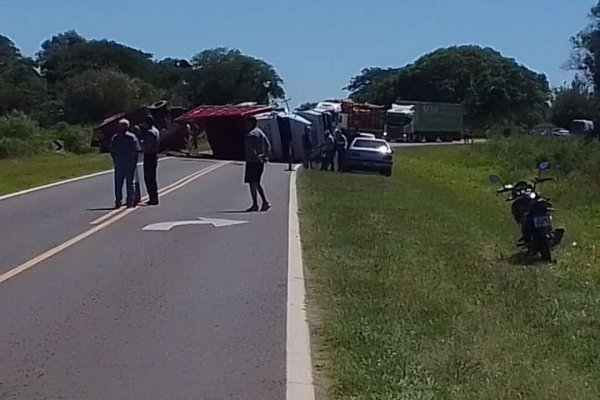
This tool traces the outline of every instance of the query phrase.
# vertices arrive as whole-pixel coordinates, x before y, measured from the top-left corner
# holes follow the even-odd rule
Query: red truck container
[[[385,107],[368,103],[357,103],[351,100],[341,100],[340,124],[349,134],[364,133],[371,133],[379,137],[383,136],[384,127]]]

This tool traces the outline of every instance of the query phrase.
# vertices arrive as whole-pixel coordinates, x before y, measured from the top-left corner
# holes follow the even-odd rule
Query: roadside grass
[[[112,164],[110,156],[106,154],[87,154],[83,155],[61,154],[46,154],[32,157],[0,160],[0,195],[17,191],[40,185],[46,184],[87,174],[111,168]]]
[[[600,274],[596,244],[600,242],[600,215],[595,205],[571,207],[570,181],[565,179],[546,191],[556,194],[557,220],[567,224],[567,243],[556,253],[558,264],[522,265],[513,246],[518,234],[504,199],[495,197],[486,176],[506,167],[481,149],[465,148],[428,148],[397,151],[393,178],[354,174],[338,174],[304,171],[299,176],[300,212],[304,254],[308,270],[310,307],[319,323],[315,338],[319,359],[324,359],[324,379],[331,399],[600,399]]]

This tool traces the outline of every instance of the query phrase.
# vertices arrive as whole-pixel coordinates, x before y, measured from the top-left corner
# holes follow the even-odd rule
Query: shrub
[[[92,128],[84,126],[70,125],[64,122],[61,122],[49,129],[46,134],[49,140],[59,140],[63,141],[65,147],[65,151],[71,152],[77,154],[83,154],[92,152],[91,141],[93,133]]]
[[[0,158],[9,158],[33,156],[48,151],[52,150],[51,143],[54,140],[61,140],[64,144],[65,151],[77,154],[85,154],[93,151],[93,147],[91,147],[92,128],[84,126],[70,125],[64,122],[59,123],[48,129],[41,128],[35,121],[24,115],[18,114],[0,117]]]
[[[23,115],[18,114],[0,117],[0,158],[18,157],[36,155],[46,150],[44,143],[44,136],[43,132],[36,122]]]

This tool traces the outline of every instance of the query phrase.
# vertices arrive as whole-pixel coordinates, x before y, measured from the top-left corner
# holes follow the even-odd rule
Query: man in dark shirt
[[[135,173],[137,166],[138,153],[140,150],[140,146],[138,140],[134,134],[129,132],[130,124],[126,118],[119,121],[119,131],[111,137],[110,150],[114,166],[115,202],[115,208],[121,207],[123,194],[122,193],[123,184],[126,183],[126,191],[127,195],[126,200],[127,208],[135,207],[135,192],[134,183]]]
[[[311,155],[312,157],[312,147],[313,149],[311,138],[311,128],[308,124],[305,128],[305,131],[302,136],[302,143],[303,151],[304,167],[305,169],[312,168]]]
[[[246,212],[255,212],[259,210],[257,198],[260,195],[262,203],[261,211],[266,211],[271,207],[267,199],[261,184],[261,180],[265,164],[268,160],[268,154],[270,153],[271,145],[264,132],[257,127],[257,121],[255,117],[248,117],[245,122],[247,132],[245,140],[245,155],[246,161],[244,182],[249,184],[252,201],[252,205]]]

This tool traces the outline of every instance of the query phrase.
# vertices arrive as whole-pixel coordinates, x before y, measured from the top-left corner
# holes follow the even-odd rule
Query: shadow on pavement
[[[113,207],[107,207],[91,208],[87,208],[86,211],[110,211],[115,210],[115,209],[114,205]]]

